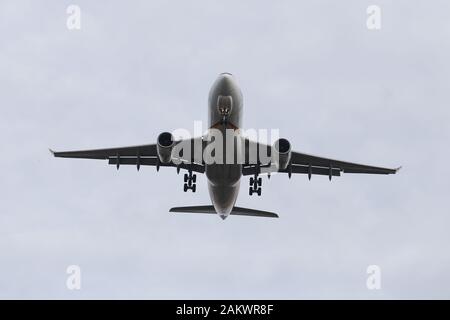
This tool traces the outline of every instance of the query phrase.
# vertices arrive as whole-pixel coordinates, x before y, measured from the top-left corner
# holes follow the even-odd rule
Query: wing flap
[[[257,173],[277,172],[286,173],[290,172],[294,174],[308,174],[310,171],[312,175],[321,175],[330,176],[330,168],[314,167],[309,168],[309,166],[297,165],[292,164],[290,170],[288,166],[288,168],[283,170],[278,170],[274,167],[273,171],[270,170],[271,166],[261,166],[260,169],[261,172],[258,172],[258,168],[255,166],[251,166],[243,167],[243,176],[253,175]],[[336,168],[332,168],[331,173],[332,176],[340,176],[340,170]]]
[[[205,169],[203,165],[192,163],[191,164],[187,163],[181,163],[177,165],[172,162],[165,164],[166,163],[161,163],[157,157],[142,157],[144,158],[139,157],[139,164],[142,166],[149,166],[172,167],[178,167],[182,169],[188,170],[192,170],[194,172],[200,173],[204,173]],[[119,161],[119,165],[133,165],[137,166],[138,162],[138,157],[110,157],[108,163],[108,164],[112,165],[116,165]]]

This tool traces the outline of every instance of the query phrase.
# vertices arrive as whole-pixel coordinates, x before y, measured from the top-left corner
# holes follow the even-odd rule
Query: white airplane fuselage
[[[243,98],[242,93],[233,76],[228,73],[222,73],[213,84],[209,94],[208,105],[208,127],[220,130],[224,139],[223,145],[225,145],[226,129],[231,129],[235,130],[241,128],[243,108]],[[224,219],[230,214],[235,204],[239,191],[240,181],[242,174],[242,165],[235,162],[231,164],[225,164],[225,160],[223,164],[217,163],[204,166],[208,184],[208,189],[211,201],[217,213]],[[235,148],[234,153],[241,151]],[[224,148],[224,155],[227,150]]]

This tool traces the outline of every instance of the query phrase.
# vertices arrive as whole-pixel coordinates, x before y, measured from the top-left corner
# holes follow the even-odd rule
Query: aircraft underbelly
[[[218,214],[223,215],[229,215],[235,204],[239,192],[240,180],[242,173],[242,166],[237,164],[214,164],[212,165],[207,165],[205,173],[208,180],[208,190],[212,203]]]

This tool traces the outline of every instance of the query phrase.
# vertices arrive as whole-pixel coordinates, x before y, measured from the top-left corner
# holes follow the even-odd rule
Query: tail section
[[[278,218],[278,215],[275,213],[266,211],[262,211],[253,209],[238,207],[234,207],[230,215],[253,216],[257,217],[261,217]],[[216,214],[215,208],[211,205],[206,205],[204,206],[197,206],[175,207],[170,209],[169,212],[182,213],[193,213],[212,214]]]

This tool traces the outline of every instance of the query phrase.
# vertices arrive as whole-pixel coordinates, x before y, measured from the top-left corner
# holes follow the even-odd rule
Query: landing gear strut
[[[196,192],[196,175],[191,173],[193,172],[190,170],[189,169],[189,174],[184,174],[184,192],[187,192],[187,190],[192,190],[192,192]]]
[[[254,194],[252,193],[257,193],[259,197],[260,195],[261,197],[262,187],[261,189],[262,184],[262,180],[261,177],[258,177],[258,174],[255,174],[253,178],[252,176],[249,181],[250,186],[249,189],[249,194],[250,196]]]

